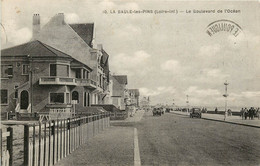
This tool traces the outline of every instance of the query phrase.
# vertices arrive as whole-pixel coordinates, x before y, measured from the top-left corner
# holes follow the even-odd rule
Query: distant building
[[[129,89],[129,93],[131,94],[130,97],[132,106],[133,104],[137,109],[139,106],[139,98],[140,96],[139,89]]]
[[[112,81],[113,87],[112,96],[112,104],[116,106],[121,110],[126,110],[126,107],[128,100],[129,95],[127,89],[127,76],[125,75],[112,75],[111,79]]]
[[[140,99],[140,108],[145,109],[150,108],[150,97],[144,97]]]

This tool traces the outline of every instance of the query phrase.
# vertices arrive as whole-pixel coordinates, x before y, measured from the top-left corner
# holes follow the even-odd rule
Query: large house
[[[53,17],[43,26],[40,25],[40,15],[36,13],[33,17],[33,38],[41,41],[70,55],[74,58],[90,67],[90,68],[94,70],[90,73],[90,79],[97,83],[97,88],[91,92],[91,104],[99,104],[104,103],[105,99],[109,93],[108,89],[109,81],[109,56],[103,48],[101,44],[95,45],[94,36],[95,32],[94,23],[72,24],[67,24],[64,19],[64,13],[59,13]]]
[[[93,46],[94,24],[67,24],[64,20],[64,14],[56,14],[47,24],[41,27],[39,14],[33,16],[33,40],[24,44],[1,50],[1,112],[45,112],[61,110],[71,110],[74,104],[77,111],[86,110],[92,104],[104,104],[112,100],[109,88],[109,64],[108,62],[109,56],[101,45]]]
[[[2,50],[1,55],[1,110],[11,112],[15,110],[17,112],[31,112],[32,109],[35,112],[47,112],[54,109],[69,109],[73,106],[71,104],[73,99],[77,103],[76,106],[81,108],[91,106],[91,92],[97,88],[97,82],[90,79],[91,68],[85,64],[77,60],[71,56],[56,49],[38,40],[35,40],[30,42],[17,46]]]

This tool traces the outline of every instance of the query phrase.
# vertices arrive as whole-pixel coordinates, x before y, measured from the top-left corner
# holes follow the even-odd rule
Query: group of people
[[[259,113],[259,108],[257,108],[251,107],[250,109],[244,108],[242,108],[240,112],[242,114],[240,114],[242,118],[243,119],[247,120],[247,118],[253,120],[255,116],[256,117],[259,119],[260,118],[259,115],[260,111]]]

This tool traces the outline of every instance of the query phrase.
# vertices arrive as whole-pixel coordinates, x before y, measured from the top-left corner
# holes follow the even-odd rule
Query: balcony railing
[[[75,80],[75,78],[71,78],[57,77],[53,77],[49,76],[51,77],[41,77],[39,81],[39,84],[42,85],[74,85],[76,86],[77,84]]]
[[[54,77],[50,76],[48,77],[41,77],[39,80],[39,84],[42,85],[65,85],[82,86],[86,86],[92,88],[96,88],[96,82],[90,79],[83,79],[63,77]]]
[[[90,79],[76,79],[76,82],[78,86],[86,86],[92,88],[96,88],[97,87],[97,83],[94,81]]]

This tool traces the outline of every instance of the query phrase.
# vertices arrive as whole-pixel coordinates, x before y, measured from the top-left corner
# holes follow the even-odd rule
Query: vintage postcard
[[[63,166],[84,165],[135,165],[166,165],[187,166],[191,165],[214,166],[222,165],[237,166],[253,166],[260,165],[260,25],[260,1],[219,1],[131,0],[1,0],[1,99],[0,162],[2,166],[23,165],[58,165]]]

